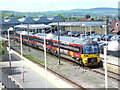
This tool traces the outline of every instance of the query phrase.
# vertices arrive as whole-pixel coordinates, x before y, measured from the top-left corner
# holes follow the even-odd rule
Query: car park
[[[84,32],[80,31],[81,32],[76,32],[75,37],[78,37],[82,34],[84,34]]]
[[[100,42],[101,39],[99,38],[95,38],[91,41]]]

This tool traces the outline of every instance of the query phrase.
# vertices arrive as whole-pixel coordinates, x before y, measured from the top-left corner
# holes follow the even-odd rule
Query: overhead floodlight
[[[14,30],[13,27],[11,27],[7,30],[9,31],[13,31]]]

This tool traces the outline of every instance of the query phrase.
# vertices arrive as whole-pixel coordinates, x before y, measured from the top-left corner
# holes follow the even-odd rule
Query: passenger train
[[[40,48],[38,49],[43,49],[44,41],[44,37],[46,37],[46,45],[47,52],[51,53],[57,56],[59,51],[59,46],[60,48],[60,54],[63,54],[71,57],[75,60],[79,62],[81,64],[85,66],[92,66],[97,65],[99,64],[101,60],[100,59],[100,52],[98,44],[96,42],[88,41],[80,40],[80,38],[71,37],[65,36],[60,36],[60,40],[58,45],[58,36],[54,36],[54,34],[51,38],[47,38],[47,36],[50,36],[48,35],[39,33],[35,34],[34,34],[30,32],[29,31],[29,36],[27,32],[23,34],[23,32],[26,32],[24,31],[16,31],[15,34],[16,40],[19,41],[20,39],[20,34],[22,34],[22,38],[23,42],[24,43],[33,47]]]

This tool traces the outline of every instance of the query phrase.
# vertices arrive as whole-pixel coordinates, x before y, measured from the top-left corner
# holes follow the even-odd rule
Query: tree
[[[14,18],[14,15],[9,16],[12,18]]]
[[[106,18],[110,18],[110,16],[106,16]]]
[[[64,19],[65,17],[61,14],[57,14],[57,16],[59,16]]]
[[[90,15],[87,14],[85,17],[86,17],[86,19],[90,18]]]
[[[120,15],[118,15],[118,19],[120,20]]]
[[[0,55],[3,55],[5,53],[4,49],[4,45],[5,41],[3,40],[1,40],[0,43]]]

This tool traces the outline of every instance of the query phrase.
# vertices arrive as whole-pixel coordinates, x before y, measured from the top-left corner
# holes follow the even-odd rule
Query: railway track
[[[93,69],[95,68],[84,67],[80,66],[81,65],[80,64],[74,61],[70,60],[66,58],[61,57],[61,60],[65,62],[67,62],[75,66],[79,66],[81,67],[80,68],[92,71],[93,72],[97,73],[103,76],[105,76],[104,71],[104,69],[102,68]],[[115,73],[110,71],[107,72],[109,73],[115,76],[116,77],[114,77],[110,75],[108,75],[108,78],[110,78],[119,82],[120,80],[119,78],[115,78],[120,76],[120,74]],[[56,75],[64,79],[65,80],[69,81],[68,82],[74,83],[75,86],[80,87],[82,86],[79,86],[76,82],[76,86],[74,82],[70,80],[70,82],[69,79],[65,78],[60,74],[52,70],[49,70],[49,67],[48,70],[52,72]],[[34,60],[31,60],[35,63],[38,64],[43,67],[44,67],[44,65],[40,65],[40,63]],[[37,52],[40,51],[36,49],[31,47],[33,49]],[[51,57],[55,57],[57,56],[53,56]],[[14,47],[13,49],[15,50]],[[102,71],[102,72],[101,73],[101,71]],[[84,88],[83,87],[83,89],[84,89]]]
[[[90,70],[91,71],[99,74],[105,76],[105,72],[104,74],[105,70],[101,67],[97,67],[95,70],[94,67],[84,67],[82,66],[78,63],[74,61],[61,57],[63,61],[67,61],[66,60],[68,61],[72,64],[77,66],[77,65],[81,66],[82,69]],[[120,74],[118,73],[117,73],[107,70],[107,71],[110,75],[107,76],[112,79],[120,82],[120,78],[119,80]],[[112,76],[113,74],[114,76],[115,77]]]

